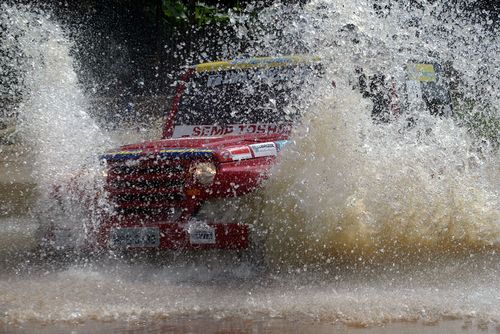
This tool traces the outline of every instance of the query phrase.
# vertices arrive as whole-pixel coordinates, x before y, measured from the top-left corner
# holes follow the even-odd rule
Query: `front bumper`
[[[247,249],[249,242],[248,240],[249,230],[247,225],[235,223],[225,223],[217,222],[205,223],[196,221],[189,223],[175,223],[153,224],[138,225],[130,224],[112,224],[106,227],[101,227],[97,240],[98,247],[108,249],[135,249],[139,250],[154,249]]]
[[[254,220],[247,215],[252,211],[244,205],[241,197],[230,198],[212,199],[203,202],[194,215],[182,215],[181,211],[175,210],[166,215],[139,216],[135,215],[118,215],[105,217],[100,225],[97,235],[94,239],[100,248],[111,249],[211,249],[246,249],[249,245],[249,222]]]

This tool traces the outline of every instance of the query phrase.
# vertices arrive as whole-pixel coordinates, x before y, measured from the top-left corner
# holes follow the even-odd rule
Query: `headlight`
[[[196,163],[191,166],[190,171],[190,172],[193,176],[195,180],[201,184],[206,186],[211,184],[213,181],[216,174],[216,165],[210,162],[203,162],[201,163]]]

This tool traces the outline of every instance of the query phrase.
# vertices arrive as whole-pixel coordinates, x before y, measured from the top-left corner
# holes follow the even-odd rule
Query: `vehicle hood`
[[[109,151],[104,154],[101,158],[109,161],[135,159],[146,156],[157,155],[167,158],[195,158],[199,157],[208,158],[212,158],[223,161],[230,160],[230,161],[275,155],[288,142],[287,137],[283,135],[255,134],[246,134],[248,135],[228,136],[175,138],[150,141],[134,144],[125,145]]]

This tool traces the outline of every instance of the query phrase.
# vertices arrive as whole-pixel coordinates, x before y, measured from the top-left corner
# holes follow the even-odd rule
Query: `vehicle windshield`
[[[290,125],[298,116],[298,110],[293,108],[293,103],[297,98],[301,88],[313,72],[317,71],[311,63],[302,65],[239,69],[226,69],[217,71],[195,72],[186,85],[185,91],[180,102],[174,123],[174,137],[219,135],[233,133],[237,130],[241,133],[258,132],[273,132],[277,125],[283,131],[290,129]],[[234,125],[250,125],[247,127]]]

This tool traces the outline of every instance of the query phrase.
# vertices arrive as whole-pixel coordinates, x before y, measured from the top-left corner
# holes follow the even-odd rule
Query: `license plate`
[[[54,243],[56,247],[62,247],[75,246],[75,241],[76,241],[71,230],[67,229],[57,229],[53,231],[54,237]]]
[[[132,227],[130,228],[112,228],[110,235],[110,245],[117,247],[159,247],[159,229],[156,227]]]
[[[193,229],[189,231],[190,239],[191,244],[216,244],[215,229],[210,227],[205,227],[207,228],[197,229]]]

